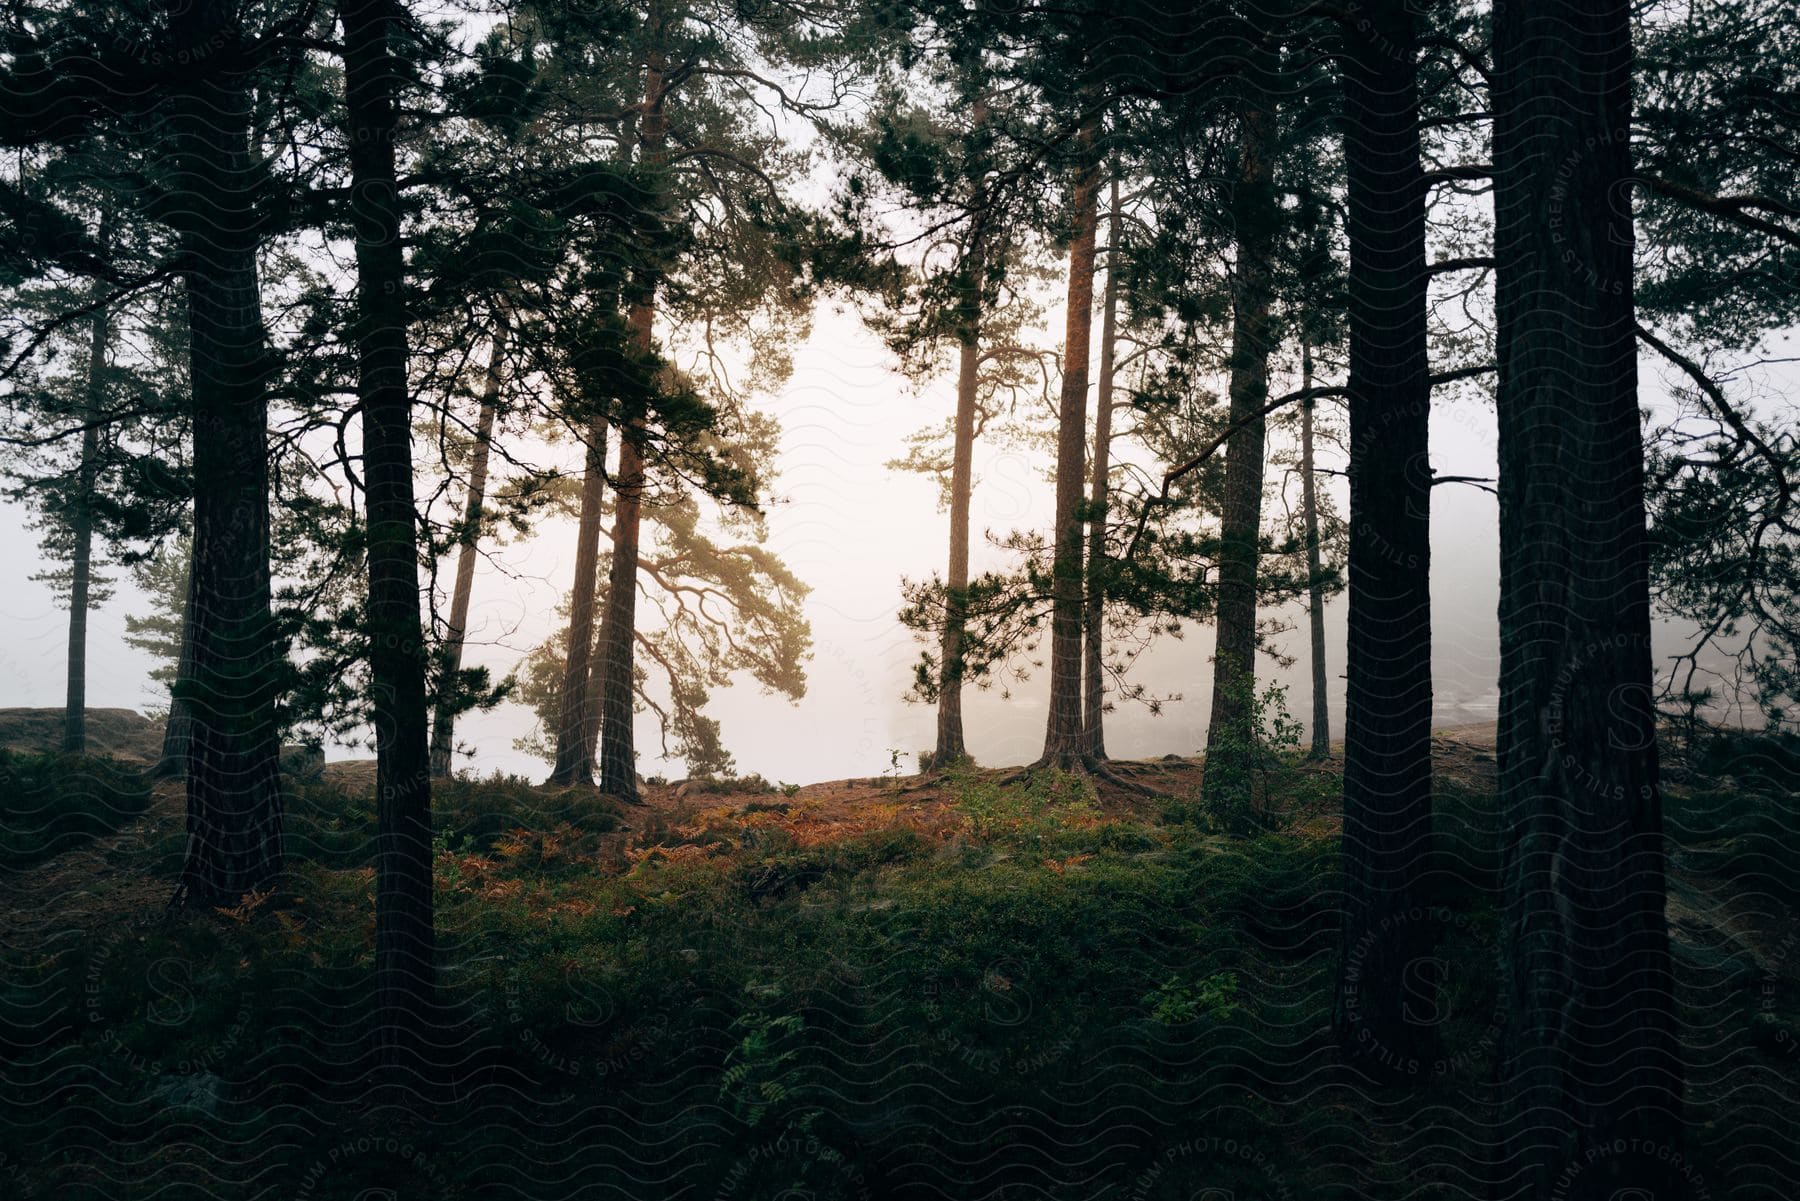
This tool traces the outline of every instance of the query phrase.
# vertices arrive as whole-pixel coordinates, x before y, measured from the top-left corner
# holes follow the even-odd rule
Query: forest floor
[[[1340,764],[1277,756],[1260,780],[1265,832],[1247,838],[1217,829],[1198,800],[1202,763],[1178,758],[1114,765],[1160,797],[1048,772],[1015,783],[1002,768],[778,786],[646,785],[643,805],[515,780],[463,777],[434,789],[442,1013],[437,1022],[454,1079],[404,1116],[379,1119],[400,1155],[366,1152],[374,820],[372,763],[343,761],[287,786],[288,879],[279,893],[213,915],[166,911],[185,836],[182,785],[56,756],[0,758],[9,819],[29,836],[49,797],[87,816],[59,836],[0,839],[0,1195],[103,1200],[200,1194],[264,1201],[394,1196],[564,1198],[592,1180],[627,1198],[954,1197],[1147,1200],[1218,1188],[1243,1197],[1465,1197],[1499,1100],[1491,1082],[1505,1032],[1493,726],[1433,734],[1437,952],[1452,964],[1440,1000],[1442,1057],[1398,1089],[1341,1064],[1331,1038]],[[1800,1155],[1800,932],[1795,748],[1734,744],[1700,762],[1669,755],[1670,922],[1689,1071],[1690,1156],[1709,1197],[1791,1196]]]

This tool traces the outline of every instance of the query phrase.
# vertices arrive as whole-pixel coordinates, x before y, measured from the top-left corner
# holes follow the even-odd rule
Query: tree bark
[[[1337,1031],[1344,1054],[1378,1075],[1416,1078],[1433,1063],[1434,1032],[1415,994],[1437,987],[1432,923],[1416,916],[1423,905],[1431,820],[1430,729],[1432,704],[1429,569],[1429,401],[1425,182],[1422,174],[1417,89],[1418,34],[1406,0],[1379,0],[1364,7],[1366,21],[1349,31],[1344,81],[1350,271],[1348,400],[1351,426],[1349,592],[1342,859],[1346,905],[1337,1004]]]
[[[615,496],[613,551],[599,667],[602,672],[599,786],[603,792],[635,803],[638,799],[633,721],[635,709],[635,614],[642,505],[646,481],[642,453],[643,424],[641,417],[623,423],[620,433],[619,478]],[[666,125],[661,54],[652,50],[648,57],[638,129],[641,163],[653,167],[661,161]],[[647,359],[654,354],[655,295],[657,283],[654,271],[646,268],[639,281],[640,295],[627,315],[635,351]]]
[[[635,804],[638,799],[633,722],[635,711],[634,644],[641,501],[645,483],[644,465],[629,427],[621,430],[618,482],[615,492],[615,513],[612,560],[598,666],[602,676],[600,711],[599,788],[604,792]],[[647,329],[650,313],[647,307],[633,312],[635,326],[639,310],[643,313]]]
[[[1652,684],[1643,456],[1637,399],[1630,192],[1631,10],[1625,0],[1498,0],[1494,20],[1500,552],[1501,706],[1498,752],[1501,802],[1510,833],[1505,868],[1511,1015],[1503,1086],[1513,1108],[1497,1177],[1519,1196],[1680,1198],[1688,1193],[1680,1152],[1683,1079],[1665,909],[1666,871]]]
[[[1062,385],[1059,416],[1052,578],[1052,618],[1049,710],[1042,763],[1065,768],[1081,767],[1085,752],[1082,698],[1082,660],[1084,549],[1080,508],[1085,480],[1086,411],[1092,319],[1099,166],[1097,148],[1098,118],[1089,118],[1078,135],[1080,160],[1072,197],[1074,225],[1069,255]]]
[[[959,367],[952,457],[945,623],[940,646],[936,740],[933,762],[940,770],[968,757],[963,726],[962,693],[970,554],[970,519],[973,481],[972,462],[977,414],[984,262],[978,229],[965,270],[970,277],[964,286],[959,338]]]
[[[1107,279],[1103,300],[1089,516],[1084,652],[1083,723],[1086,755],[1094,759],[1107,759],[1104,737],[1104,632],[1107,555],[1107,514],[1109,487],[1111,427],[1116,354],[1119,246],[1121,227],[1119,184],[1115,176],[1110,185],[1107,264]]]
[[[271,612],[267,431],[268,358],[257,279],[258,215],[242,198],[253,193],[259,169],[251,148],[250,80],[234,55],[245,39],[233,5],[224,0],[199,0],[170,8],[172,46],[215,48],[184,77],[175,111],[176,169],[166,193],[177,205],[170,216],[180,241],[189,312],[195,496],[192,584],[192,675],[182,696],[193,714],[186,795],[188,840],[175,902],[202,908],[235,904],[248,893],[272,889],[282,866],[276,711],[278,649]]]
[[[427,669],[421,626],[416,512],[413,485],[405,280],[395,162],[396,94],[401,68],[391,49],[405,15],[399,0],[344,0],[341,7],[358,284],[357,329],[358,394],[362,409],[368,538],[370,671],[377,745],[376,962],[378,1060],[386,1070],[419,1072],[435,1005],[435,941],[433,912]]]
[[[1247,105],[1241,117],[1239,174],[1231,209],[1235,225],[1236,260],[1232,292],[1233,314],[1229,419],[1236,431],[1227,444],[1215,621],[1214,683],[1202,785],[1204,800],[1239,825],[1249,818],[1251,772],[1254,749],[1254,701],[1258,566],[1264,475],[1265,419],[1259,415],[1267,400],[1267,360],[1271,347],[1272,258],[1278,213],[1273,186],[1276,128],[1275,115],[1265,98]]]
[[[1301,402],[1302,434],[1302,505],[1308,569],[1308,602],[1312,687],[1312,724],[1309,757],[1315,760],[1330,759],[1330,724],[1324,618],[1324,604],[1315,466],[1315,400],[1309,398]],[[1302,349],[1302,388],[1312,388],[1313,366],[1310,343],[1304,343]]]
[[[564,673],[559,691],[559,712],[555,762],[548,782],[553,785],[590,784],[593,779],[593,741],[587,736],[590,725],[590,664],[596,641],[594,619],[605,473],[605,452],[609,424],[603,419],[595,419],[589,428],[578,524],[576,555]]]
[[[461,664],[480,534],[493,430],[503,375],[503,360],[508,342],[509,314],[503,303],[499,308],[484,383],[474,445],[454,584],[441,659],[443,681],[437,703],[431,743],[431,777],[444,778],[450,774],[454,748],[455,711],[450,689]]]
[[[73,519],[65,716],[62,752],[76,754],[86,752],[85,715],[86,651],[92,569],[93,499],[98,477],[99,419],[104,409],[105,388],[104,377],[109,329],[107,311],[101,307],[90,317],[90,342],[86,384],[86,412],[78,466],[77,495]],[[101,243],[106,241],[103,217]]]

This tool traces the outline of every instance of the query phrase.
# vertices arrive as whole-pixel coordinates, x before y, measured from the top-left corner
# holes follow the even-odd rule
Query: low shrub
[[[0,749],[0,868],[16,868],[38,862],[119,828],[148,809],[152,786],[145,773],[104,758],[56,754],[21,754]]]
[[[992,773],[979,772],[965,764],[950,768],[947,779],[956,807],[966,821],[970,836],[979,841],[1007,841],[1038,846],[1058,834],[1093,826],[1100,817],[1093,785],[1088,777],[1050,769],[1030,772],[1023,780],[1010,783]]]
[[[701,777],[687,781],[687,790],[690,794],[707,795],[763,795],[786,791],[779,789],[760,774],[753,773],[745,776]]]
[[[432,782],[433,836],[444,848],[485,854],[515,830],[539,836],[556,833],[577,851],[591,852],[601,835],[618,829],[621,815],[616,802],[589,788],[543,789],[521,778],[497,775],[484,778],[457,778]],[[377,818],[375,798],[325,779],[308,781],[286,780],[288,850],[295,858],[337,868],[372,865]]]

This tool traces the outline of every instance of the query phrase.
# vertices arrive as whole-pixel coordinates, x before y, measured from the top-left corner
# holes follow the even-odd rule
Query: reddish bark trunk
[[[1118,180],[1111,181],[1109,210],[1107,280],[1104,292],[1091,482],[1084,648],[1083,728],[1087,755],[1095,759],[1107,758],[1104,737],[1104,649],[1105,589],[1108,564],[1106,543],[1111,431],[1116,353],[1116,328],[1118,293],[1118,264],[1121,217]]]
[[[1092,319],[1099,166],[1097,153],[1098,119],[1089,119],[1079,134],[1080,161],[1072,198],[1074,225],[1069,254],[1062,386],[1059,417],[1052,579],[1052,616],[1049,709],[1042,762],[1066,768],[1081,765],[1085,752],[1082,697],[1082,661],[1084,550],[1080,511],[1085,480],[1086,413]]]
[[[620,430],[619,476],[615,500],[612,562],[602,634],[599,751],[601,790],[634,803],[638,800],[634,730],[635,694],[635,615],[642,506],[646,482],[642,450],[643,427],[640,419],[626,422]],[[653,166],[661,160],[666,126],[662,56],[654,50],[648,57],[639,125],[641,161]],[[628,315],[635,350],[647,358],[654,353],[655,273],[647,271],[639,282],[641,296]]]

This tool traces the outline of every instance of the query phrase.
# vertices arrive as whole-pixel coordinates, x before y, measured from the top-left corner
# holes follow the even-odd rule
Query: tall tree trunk
[[[609,424],[603,419],[595,419],[589,427],[578,523],[576,556],[564,671],[559,691],[559,710],[555,761],[548,783],[560,785],[593,783],[593,740],[587,735],[591,726],[590,663],[595,647],[595,606],[605,474],[605,453]]]
[[[386,1069],[420,1071],[435,999],[427,669],[421,628],[416,509],[413,486],[405,281],[395,163],[396,92],[402,68],[391,52],[405,15],[399,0],[344,0],[341,6],[358,283],[358,394],[362,409],[368,535],[370,670],[377,744],[376,973],[379,1060]]]
[[[443,680],[433,722],[431,748],[431,777],[444,778],[450,774],[454,745],[455,708],[450,692],[456,672],[460,669],[480,533],[493,430],[503,375],[503,360],[508,342],[509,314],[504,304],[499,307],[483,388],[472,459],[450,611],[441,656]]]
[[[1092,319],[1099,167],[1097,118],[1090,118],[1080,129],[1078,151],[1080,158],[1072,199],[1074,223],[1069,255],[1062,386],[1059,415],[1052,579],[1052,619],[1049,710],[1042,763],[1063,768],[1081,765],[1085,755],[1082,697],[1082,660],[1084,549],[1080,509],[1085,478],[1086,411]]]
[[[109,331],[108,315],[103,307],[95,311],[90,320],[90,344],[87,370],[85,418],[78,469],[76,506],[73,512],[69,625],[67,653],[67,684],[62,751],[79,755],[85,751],[86,646],[92,570],[93,498],[98,478],[99,422],[104,409],[106,355]],[[102,246],[107,239],[103,217],[101,236]]]
[[[1267,400],[1267,361],[1271,346],[1272,257],[1278,213],[1273,185],[1276,121],[1269,100],[1259,99],[1246,106],[1240,122],[1240,163],[1232,209],[1236,232],[1229,418],[1236,430],[1227,446],[1215,620],[1214,683],[1202,785],[1204,800],[1239,824],[1248,821],[1254,745],[1254,699],[1258,565],[1264,473],[1265,420],[1257,415]]]
[[[194,628],[196,604],[193,546],[190,542],[186,596],[182,615],[180,640],[174,678],[171,684],[169,710],[164,732],[161,753],[154,772],[157,777],[185,776],[189,769],[189,750],[193,736],[193,711],[189,693],[194,672],[195,639]]]
[[[638,800],[633,723],[635,708],[634,645],[641,500],[645,484],[644,464],[629,426],[621,431],[618,482],[615,492],[613,551],[598,663],[602,678],[600,703],[599,786],[602,791],[634,803]],[[646,305],[633,311],[634,327],[641,311],[647,328],[651,313]]]
[[[1367,20],[1349,32],[1344,88],[1351,261],[1349,283],[1350,540],[1342,861],[1346,904],[1337,1006],[1337,1030],[1344,1053],[1381,1075],[1414,1076],[1432,1060],[1433,1029],[1407,1008],[1408,993],[1435,987],[1431,922],[1411,917],[1423,903],[1431,818],[1430,727],[1432,706],[1429,569],[1429,400],[1425,185],[1421,169],[1417,82],[1418,36],[1407,0],[1379,0],[1364,7]]]
[[[978,411],[980,344],[984,306],[986,265],[986,221],[979,216],[973,224],[963,266],[957,334],[959,354],[956,410],[954,419],[949,517],[949,557],[947,566],[945,622],[940,643],[937,722],[933,764],[941,769],[968,758],[963,722],[962,689],[965,667],[973,449]],[[976,97],[971,108],[971,127],[979,130],[988,120],[989,109],[986,97]],[[983,180],[972,179],[971,203],[980,203]]]
[[[968,259],[958,334],[959,362],[951,477],[945,623],[941,639],[936,736],[933,764],[941,770],[968,757],[963,725],[962,697],[970,555],[970,517],[973,481],[972,463],[977,413],[983,285],[985,261],[979,242],[981,234],[977,229]]]
[[[1090,522],[1087,568],[1084,651],[1083,726],[1086,753],[1093,759],[1106,759],[1103,718],[1105,693],[1104,676],[1104,629],[1107,558],[1107,514],[1109,486],[1111,427],[1116,356],[1116,330],[1121,223],[1119,184],[1116,176],[1110,183],[1106,288],[1104,294],[1096,402],[1093,460],[1091,469]]]
[[[1630,188],[1631,6],[1624,0],[1497,0],[1494,23],[1501,639],[1500,790],[1510,838],[1505,867],[1511,1000],[1505,1088],[1514,1105],[1499,1177],[1531,1196],[1676,1198],[1686,1194],[1680,1156],[1683,1081],[1665,907],[1666,871],[1652,683],[1643,456],[1637,399]]]
[[[1323,760],[1330,758],[1330,725],[1324,618],[1324,601],[1315,466],[1315,400],[1308,398],[1302,401],[1302,505],[1308,569],[1308,604],[1312,689],[1312,719],[1310,759]],[[1312,345],[1308,342],[1302,345],[1302,388],[1310,391],[1313,379]]]
[[[257,278],[258,212],[240,199],[253,193],[259,169],[250,148],[250,82],[229,52],[245,40],[234,6],[226,0],[196,0],[171,7],[171,44],[220,48],[183,77],[176,116],[176,169],[166,193],[177,207],[171,218],[180,236],[189,313],[195,495],[192,583],[192,673],[182,696],[193,713],[186,795],[188,840],[176,901],[201,908],[233,904],[250,892],[273,888],[283,863],[276,713],[279,650],[271,612],[267,430],[268,354]]]
[[[633,722],[635,707],[635,614],[642,504],[646,481],[642,453],[643,424],[639,418],[626,422],[620,429],[619,481],[615,495],[613,551],[599,667],[604,674],[601,693],[600,790],[634,803],[638,800]],[[638,125],[641,163],[655,169],[662,159],[665,128],[663,60],[660,52],[651,51],[646,65],[645,90]],[[653,269],[644,269],[638,285],[640,292],[628,315],[635,351],[647,360],[653,355],[657,280]]]

